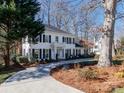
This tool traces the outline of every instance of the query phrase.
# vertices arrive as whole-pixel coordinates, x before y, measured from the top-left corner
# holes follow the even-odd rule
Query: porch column
[[[52,48],[52,56],[51,54],[52,59],[56,60],[54,59],[56,59],[56,55],[57,51],[55,47],[53,50]]]

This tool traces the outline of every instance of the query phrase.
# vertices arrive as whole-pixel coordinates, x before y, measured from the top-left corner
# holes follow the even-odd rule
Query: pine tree
[[[41,20],[40,19],[36,20],[35,16],[40,10],[40,5],[38,1],[36,0],[1,0],[0,3],[0,48],[3,52],[4,55],[3,56],[5,62],[5,66],[8,67],[10,64],[10,51],[13,46],[15,43],[16,42],[20,40],[24,37],[28,35],[30,37],[35,37],[44,31],[44,25],[43,25]]]

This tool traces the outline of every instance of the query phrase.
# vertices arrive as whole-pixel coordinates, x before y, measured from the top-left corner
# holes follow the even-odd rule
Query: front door
[[[63,53],[62,55],[63,52],[61,48],[59,48],[57,49],[58,59],[62,59],[63,57]]]

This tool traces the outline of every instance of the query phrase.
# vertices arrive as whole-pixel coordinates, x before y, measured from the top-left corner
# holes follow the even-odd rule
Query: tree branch
[[[124,18],[124,13],[118,13],[116,16],[115,20],[119,19]]]
[[[0,23],[0,28],[4,29],[2,30],[6,32],[7,32],[6,26],[5,26],[1,24]]]

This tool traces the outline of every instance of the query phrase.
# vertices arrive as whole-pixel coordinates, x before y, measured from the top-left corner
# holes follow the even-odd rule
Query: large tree
[[[30,37],[36,37],[36,36],[44,31],[44,25],[43,25],[41,20],[39,19],[37,20],[35,16],[40,10],[40,6],[39,2],[36,1],[38,0],[1,0],[0,3],[0,48],[3,53],[3,57],[5,62],[5,66],[8,67],[10,64],[10,52],[13,47],[15,47],[15,43],[19,41],[21,41],[22,38],[28,35]]]
[[[114,33],[115,20],[116,10],[117,0],[103,0],[104,9],[105,13],[105,16],[103,28],[102,31],[103,29],[102,33],[103,32],[101,44],[102,44],[101,47],[102,45],[100,57],[99,59],[98,66],[102,66],[104,67],[111,66],[112,64],[112,48]]]

